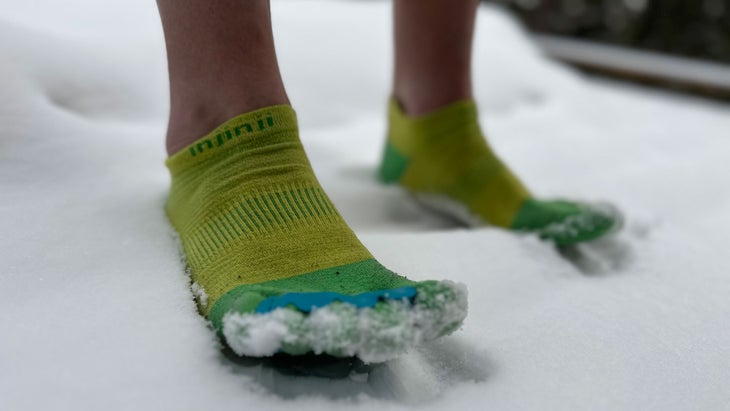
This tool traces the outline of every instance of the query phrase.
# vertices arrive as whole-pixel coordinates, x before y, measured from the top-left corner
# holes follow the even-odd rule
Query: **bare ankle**
[[[173,102],[169,119],[166,140],[167,155],[172,155],[205,135],[226,121],[240,114],[248,112],[264,107],[283,104],[289,104],[289,100],[283,90],[279,93],[273,93],[253,98],[237,98],[227,103],[220,101],[205,102],[204,100],[188,101],[177,103]]]
[[[473,98],[470,84],[466,84],[455,87],[445,88],[441,90],[437,89],[428,90],[423,87],[414,92],[403,91],[403,88],[396,87],[392,95],[399,104],[404,113],[410,116],[420,116],[436,110],[454,102],[464,100],[469,100]]]

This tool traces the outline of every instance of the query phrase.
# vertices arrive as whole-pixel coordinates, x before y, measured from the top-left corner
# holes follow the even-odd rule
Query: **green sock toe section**
[[[392,300],[380,301],[374,307],[358,308],[350,304],[335,302],[306,314],[293,309],[281,308],[262,314],[242,314],[230,311],[224,316],[222,333],[231,348],[240,355],[265,356],[280,352],[296,355],[310,352],[341,357],[357,356],[366,362],[380,362],[396,357],[415,345],[451,333],[461,325],[467,313],[467,297],[465,288],[447,281],[441,282],[429,281],[416,284],[417,294],[413,301],[405,300]]]
[[[215,304],[211,310],[209,318],[216,329],[220,330],[222,326],[222,317],[231,310],[242,314],[253,313],[258,305],[267,298],[282,295],[288,293],[307,293],[332,292],[347,295],[355,295],[371,291],[394,289],[415,284],[416,283],[389,270],[374,259],[368,259],[358,262],[319,270],[280,280],[268,281],[262,283],[238,286],[221,297]]]
[[[398,181],[408,166],[408,158],[394,147],[390,142],[386,142],[383,155],[383,161],[382,161],[378,172],[378,176],[381,182],[388,184],[395,183]]]
[[[537,233],[541,238],[551,241],[558,245],[569,245],[589,241],[603,236],[609,232],[616,230],[621,225],[621,216],[615,208],[605,204],[587,204],[558,200],[548,201],[532,199],[527,199],[520,209],[511,227],[515,230],[533,232]]]

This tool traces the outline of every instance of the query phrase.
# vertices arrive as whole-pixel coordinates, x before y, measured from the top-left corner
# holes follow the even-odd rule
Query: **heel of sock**
[[[408,163],[407,157],[395,148],[388,140],[385,145],[383,155],[378,172],[378,177],[380,181],[386,184],[392,184],[398,182],[407,167]]]

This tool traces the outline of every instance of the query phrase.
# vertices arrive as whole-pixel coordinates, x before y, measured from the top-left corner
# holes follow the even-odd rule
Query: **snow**
[[[197,282],[193,282],[191,285],[191,291],[196,300],[198,301],[201,307],[207,307],[207,301],[208,297],[206,292],[204,288]]]
[[[307,314],[282,307],[264,313],[246,314],[230,312],[223,317],[222,333],[228,345],[236,353],[243,356],[270,356],[281,350],[294,354],[303,354],[302,347],[310,347],[314,354],[329,354],[335,356],[357,357],[365,363],[379,364],[403,355],[411,348],[455,331],[462,323],[467,314],[467,288],[463,285],[446,280],[439,283],[421,284],[413,305],[405,296],[400,301],[391,295],[388,302],[374,307],[358,308],[354,303],[334,302],[325,306],[313,309]]]
[[[213,334],[198,315],[172,232],[162,210],[168,184],[163,141],[167,103],[164,46],[153,1],[108,1],[4,2],[0,22],[0,239],[0,410],[232,409],[424,409],[727,409],[730,405],[730,298],[730,262],[724,257],[730,238],[730,139],[730,111],[727,105],[589,78],[543,58],[510,17],[492,6],[480,10],[475,49],[475,82],[482,123],[494,147],[537,194],[612,201],[627,214],[626,226],[617,238],[561,253],[544,243],[496,229],[464,230],[449,220],[420,210],[398,188],[378,186],[372,176],[382,143],[391,58],[389,4],[378,2],[279,1],[274,4],[276,39],[285,81],[301,122],[303,139],[320,179],[340,211],[383,264],[415,279],[447,279],[468,285],[470,312],[462,329],[450,337],[424,345],[402,357],[344,379],[293,376],[264,361],[235,361],[221,353]]]

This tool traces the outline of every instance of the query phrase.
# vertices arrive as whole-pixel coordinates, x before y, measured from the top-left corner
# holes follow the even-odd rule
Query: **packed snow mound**
[[[578,409],[725,409],[730,402],[729,260],[724,257],[730,238],[730,139],[730,109],[725,105],[583,77],[541,56],[511,17],[493,6],[481,6],[475,40],[475,93],[483,125],[494,148],[538,196],[612,201],[627,215],[625,229],[612,239],[561,251],[534,238],[495,229],[464,230],[450,220],[416,209],[400,189],[378,185],[373,176],[383,143],[391,63],[389,2],[274,1],[272,13],[284,79],[301,123],[301,136],[322,184],[342,214],[381,263],[413,280],[448,279],[469,288],[469,316],[455,335],[421,345],[380,366],[353,369],[351,377],[337,380],[291,375],[287,366],[224,355],[214,334],[196,311],[190,284],[163,211],[169,180],[163,164],[167,100],[164,45],[154,1],[60,2],[41,0],[31,2],[3,1],[0,22],[0,230],[0,410],[251,409],[280,410],[305,410],[366,409]]]

